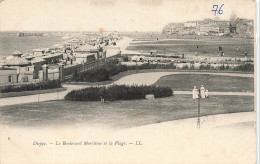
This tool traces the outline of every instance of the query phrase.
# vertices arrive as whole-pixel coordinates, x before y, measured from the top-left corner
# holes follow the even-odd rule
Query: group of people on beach
[[[193,99],[204,98],[209,98],[208,92],[207,88],[206,90],[202,84],[200,88],[201,89],[197,89],[195,85],[192,91]]]

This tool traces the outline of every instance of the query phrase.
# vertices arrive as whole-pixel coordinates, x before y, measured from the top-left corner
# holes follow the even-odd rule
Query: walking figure
[[[201,85],[200,92],[200,94],[201,98],[205,98],[206,97],[205,93],[205,89],[203,85]]]
[[[196,87],[195,85],[193,91],[192,89],[193,99],[198,99],[199,97],[199,92],[197,88]]]

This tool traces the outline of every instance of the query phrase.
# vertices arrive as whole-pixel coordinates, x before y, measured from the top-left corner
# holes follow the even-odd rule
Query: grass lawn
[[[202,75],[196,74],[198,75],[192,74],[187,74],[183,75],[171,75],[165,76],[159,79],[154,85],[171,87],[174,91],[191,91],[193,88],[193,86],[201,87],[199,86],[204,85],[204,87],[210,91],[225,92],[236,92],[249,91],[253,92],[254,90],[254,78],[240,77],[223,76],[207,75]]]
[[[107,102],[103,104],[99,102],[81,102],[59,101],[53,101],[9,106],[1,107],[0,111],[1,123],[5,125],[27,127],[31,126],[34,127],[49,126],[62,125],[64,126],[76,123],[86,125],[96,125],[118,129],[120,129],[161,122],[193,117],[197,117],[197,101],[192,99],[191,100],[191,95],[177,95],[165,98],[160,98],[153,100],[141,100],[121,101]],[[210,98],[201,100],[201,111],[202,115],[208,115],[228,113],[239,112],[246,112],[254,110],[254,96],[211,96]]]
[[[160,54],[161,53],[165,51],[169,53],[176,53],[195,54],[196,51],[200,56],[214,55],[213,56],[221,55],[220,54],[219,50],[218,52],[218,47],[221,46],[225,54],[225,56],[232,57],[243,57],[243,53],[247,51],[248,57],[254,57],[254,43],[253,39],[230,38],[226,38],[218,39],[220,38],[212,39],[214,38],[209,38],[203,39],[203,38],[199,40],[192,39],[176,40],[160,40],[152,42],[146,42],[146,40],[143,41],[145,42],[133,42],[128,48],[127,46],[127,50],[138,51],[149,52],[152,50],[158,50]],[[240,50],[237,49],[239,46]],[[198,44],[198,49],[197,47]]]

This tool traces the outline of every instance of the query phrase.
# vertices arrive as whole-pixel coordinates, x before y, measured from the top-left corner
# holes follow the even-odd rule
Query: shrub
[[[208,65],[200,65],[199,68],[201,70],[208,70],[212,69],[210,64],[206,64]]]
[[[254,72],[254,65],[249,63],[241,65],[240,65],[234,68],[234,71],[239,71],[250,72]]]
[[[78,101],[98,101],[102,98],[109,101],[122,100],[143,99],[145,98],[145,95],[150,94],[154,94],[155,98],[158,98],[172,96],[173,93],[171,88],[167,87],[146,86],[136,86],[116,85],[112,85],[112,86],[105,88],[107,87],[91,87],[79,90],[74,90],[70,92],[65,96],[65,100]]]
[[[186,70],[191,69],[187,66],[189,65],[184,65],[182,68],[182,70]]]
[[[225,69],[228,70],[230,69],[230,66],[228,64]]]
[[[62,86],[59,80],[53,80],[55,81],[51,81],[36,83],[27,84],[15,85],[10,85],[2,87],[0,90],[1,93],[14,92],[30,91],[35,90],[40,90],[49,89],[58,88],[62,87]]]
[[[195,66],[193,64],[190,66],[190,70],[195,70]]]
[[[220,70],[224,71],[225,69],[224,63],[223,65],[219,66],[219,70]]]

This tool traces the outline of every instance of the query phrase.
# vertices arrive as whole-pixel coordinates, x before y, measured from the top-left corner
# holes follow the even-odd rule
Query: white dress
[[[206,98],[205,92],[205,88],[203,87],[200,88],[201,98]]]
[[[198,94],[199,94],[197,89],[196,88],[192,90],[193,99],[197,99],[198,98]]]

